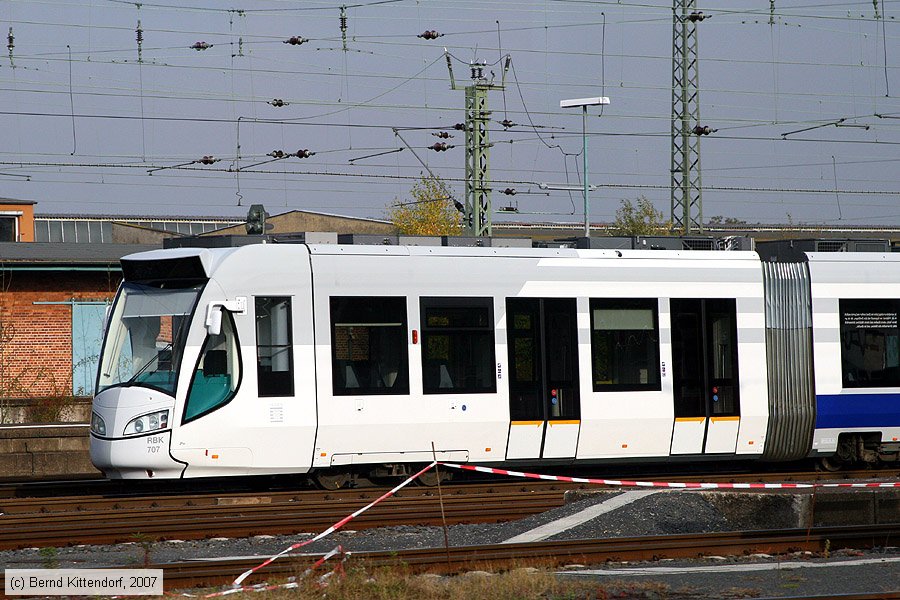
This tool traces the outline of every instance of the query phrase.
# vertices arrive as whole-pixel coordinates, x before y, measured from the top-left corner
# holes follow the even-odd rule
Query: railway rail
[[[212,536],[242,537],[261,534],[292,533],[322,530],[381,493],[378,489],[352,489],[333,492],[303,491],[260,493],[170,495],[139,497],[0,498],[0,549],[134,541],[137,533],[145,539],[200,539]],[[498,570],[528,564],[551,567],[577,562],[582,564],[720,555],[775,554],[805,550],[816,552],[846,548],[871,548],[896,544],[900,523],[874,526],[817,528],[809,530],[789,530],[526,543],[376,552],[354,552],[352,560],[375,566],[403,564],[411,572],[454,572],[475,568]],[[558,482],[522,481],[487,484],[445,485],[442,489],[446,518],[449,523],[499,522],[522,517],[562,505],[564,490],[594,486],[562,484]],[[442,518],[436,488],[407,487],[396,497],[357,517],[353,529],[408,523],[439,524]],[[247,560],[216,560],[154,565],[165,570],[167,590],[224,585],[246,570],[260,564],[261,557]],[[247,583],[289,577],[309,566],[318,555],[306,554],[275,562]],[[794,481],[824,476],[795,474],[770,477]],[[717,478],[729,481],[761,480],[760,476],[730,476]],[[866,471],[842,476],[878,474],[880,479],[895,473]]]
[[[117,501],[99,500],[78,503],[75,510],[11,513],[1,516],[0,550],[76,544],[104,544],[134,541],[136,534],[157,539],[201,539],[209,537],[244,537],[266,534],[287,534],[322,530],[380,494],[349,491],[345,493],[285,493],[251,496],[174,498],[133,500],[130,508]],[[520,483],[486,487],[456,489],[442,495],[447,522],[481,523],[505,521],[545,511],[564,504],[563,491],[577,487],[558,484],[524,485]],[[418,488],[401,494],[363,514],[353,522],[357,529],[409,523],[436,525],[442,522],[439,498],[435,491]]]
[[[401,565],[411,573],[454,573],[471,569],[501,570],[528,564],[552,568],[568,564],[596,564],[611,561],[651,561],[680,558],[699,558],[712,555],[745,556],[760,553],[774,555],[802,551],[821,553],[845,548],[868,549],[883,547],[895,542],[900,532],[900,524],[889,525],[815,528],[811,530],[797,529],[602,539],[488,545],[354,553],[350,560],[360,561],[371,567]],[[167,590],[228,585],[241,573],[260,564],[263,557],[226,560],[206,561],[150,565],[164,570]],[[320,555],[294,555],[273,563],[262,569],[245,581],[245,585],[277,580],[295,575],[311,565]]]
[[[375,489],[332,491],[284,491],[267,493],[197,494],[107,498],[102,496],[45,498],[0,498],[0,550],[80,544],[107,544],[134,541],[137,535],[157,539],[202,539],[210,537],[241,537],[321,531],[361,506],[379,496],[381,492]],[[599,487],[554,482],[522,481],[443,486],[444,517],[448,523],[487,523],[514,520],[552,509],[564,504],[564,491]],[[406,487],[390,500],[359,516],[354,522],[354,528],[361,529],[401,524],[438,525],[443,522],[438,492],[435,488]],[[726,481],[759,480],[759,476],[727,476]],[[816,476],[791,474],[793,480]]]
[[[206,480],[107,480],[103,479],[13,482],[0,482],[0,513],[4,507],[18,505],[24,507],[35,506],[42,512],[63,509],[69,504],[82,504],[93,501],[141,502],[151,497],[158,503],[171,496],[176,504],[180,498],[213,498],[238,494],[255,495],[283,492],[316,494],[316,490],[304,484],[296,477],[226,478]],[[773,472],[738,470],[699,473],[695,471],[667,470],[652,471],[646,468],[635,471],[617,470],[602,473],[602,477],[642,481],[723,482],[786,482],[847,479],[900,478],[900,464],[877,469],[842,470],[838,472],[810,471],[808,465],[791,470]],[[496,477],[470,473],[457,473],[452,485],[497,485],[505,481]],[[363,494],[385,488],[374,484],[323,492],[319,490],[322,494],[355,492]],[[598,476],[595,470],[572,472],[565,470],[567,475],[590,477]]]

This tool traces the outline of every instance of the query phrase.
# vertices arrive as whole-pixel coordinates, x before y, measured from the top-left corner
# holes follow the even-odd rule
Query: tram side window
[[[420,300],[422,320],[423,391],[427,394],[454,393],[496,393],[494,325],[491,298],[424,298]]]
[[[224,405],[234,397],[241,378],[241,367],[238,341],[233,320],[230,313],[224,312],[222,321],[221,334],[208,336],[202,348],[188,392],[183,421],[186,422],[210,412]]]
[[[842,372],[842,383],[845,388],[900,387],[900,330],[898,330],[898,315],[900,315],[900,300],[882,299],[845,299],[839,301]]]
[[[635,391],[660,390],[658,307],[658,299],[590,299],[591,327],[592,377],[594,391]]]
[[[256,297],[255,302],[255,313],[257,352],[258,396],[265,397],[292,396],[294,392],[293,383],[291,326],[291,299],[287,297]]]
[[[332,334],[332,354],[333,394],[338,395],[392,395],[409,393],[406,297],[331,297],[330,303]]]

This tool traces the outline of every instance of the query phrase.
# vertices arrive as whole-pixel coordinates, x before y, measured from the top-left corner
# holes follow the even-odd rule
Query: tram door
[[[507,452],[507,459],[530,458],[567,458],[575,456],[580,426],[576,300],[567,298],[508,298],[506,306],[509,365],[510,428]]]
[[[675,418],[671,450],[671,455],[729,453],[735,453],[740,419],[736,317],[736,304],[734,299],[671,299],[670,306],[672,325],[672,339]]]

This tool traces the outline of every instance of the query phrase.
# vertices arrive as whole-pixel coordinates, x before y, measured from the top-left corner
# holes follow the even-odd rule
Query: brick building
[[[159,247],[153,246],[106,244],[31,243],[0,242],[0,398],[85,396],[92,395],[106,307],[113,298],[121,278],[119,258],[125,254]]]

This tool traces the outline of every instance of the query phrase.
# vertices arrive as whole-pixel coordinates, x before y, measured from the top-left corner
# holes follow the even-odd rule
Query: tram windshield
[[[162,288],[125,281],[113,309],[100,364],[97,391],[119,385],[138,385],[156,388],[174,396],[178,373],[191,315],[203,286],[202,284],[178,288]]]

